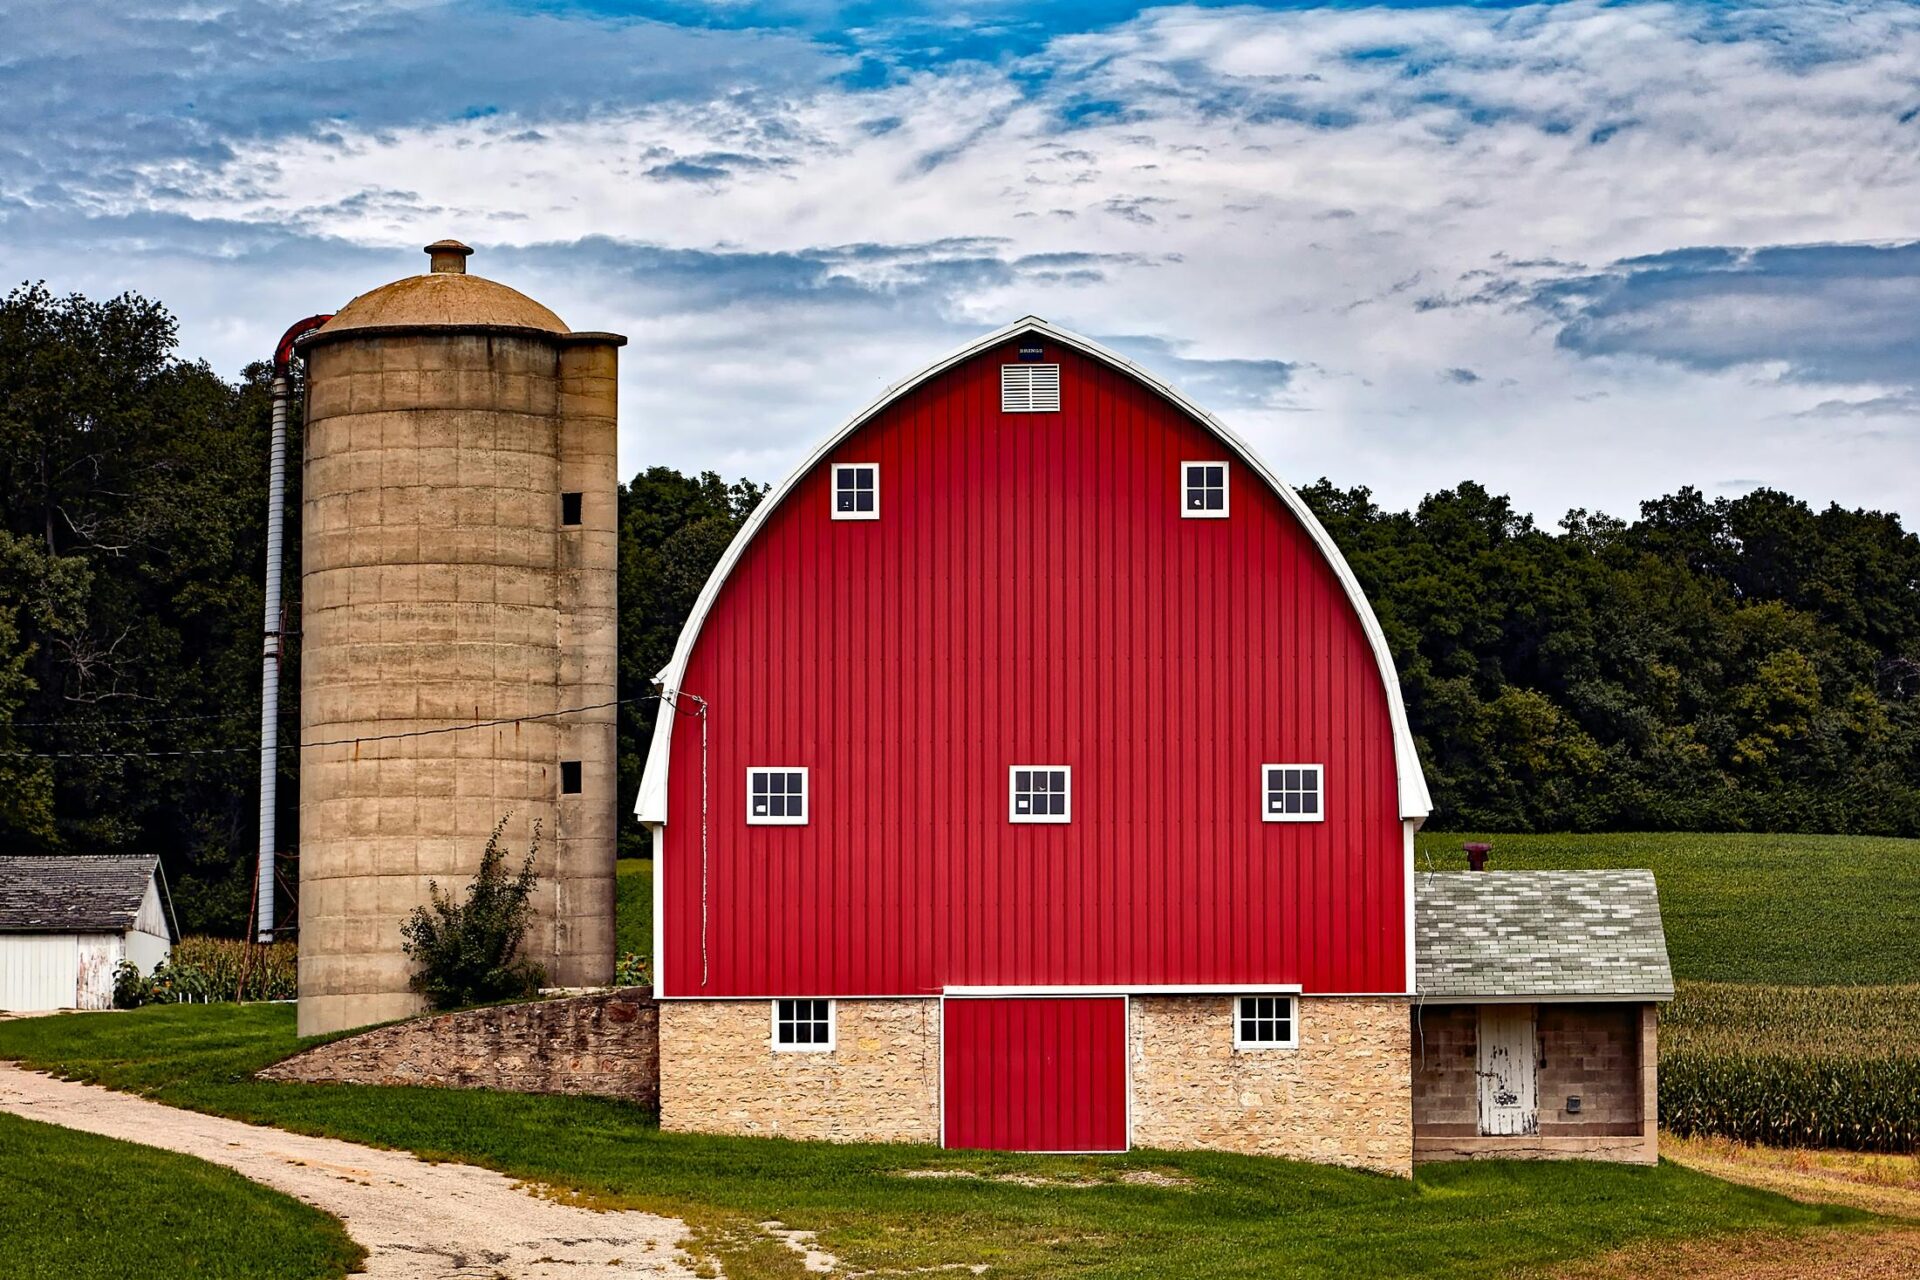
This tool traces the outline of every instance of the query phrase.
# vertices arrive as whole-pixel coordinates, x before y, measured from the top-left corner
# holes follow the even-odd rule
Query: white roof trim
[[[1395,747],[1399,817],[1424,818],[1431,810],[1431,800],[1406,716],[1397,674],[1382,630],[1363,591],[1331,537],[1296,492],[1273,473],[1246,442],[1211,413],[1185,398],[1180,392],[1126,358],[1086,338],[1030,316],[975,339],[887,389],[823,440],[757,507],[726,550],[693,606],[669,663],[656,678],[666,691],[677,692],[694,644],[721,588],[772,512],[841,442],[888,405],[950,368],[1023,333],[1033,332],[1129,374],[1176,405],[1212,432],[1278,496],[1305,529],[1332,568],[1362,624],[1387,695]],[[642,823],[666,823],[669,757],[676,708],[665,699],[660,706],[635,809]]]

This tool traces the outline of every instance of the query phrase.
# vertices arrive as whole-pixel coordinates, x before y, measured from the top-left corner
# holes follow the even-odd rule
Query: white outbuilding
[[[27,1012],[60,1009],[111,1009],[115,971],[121,960],[131,961],[147,974],[168,955],[178,933],[159,860],[156,855],[0,855],[0,1011]]]

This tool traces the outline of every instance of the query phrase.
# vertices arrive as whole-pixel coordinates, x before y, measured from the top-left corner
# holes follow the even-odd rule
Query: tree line
[[[1644,503],[1633,521],[1577,510],[1551,531],[1472,482],[1433,494],[1411,511],[1383,511],[1367,492],[1320,481],[1302,490],[1371,596],[1395,658],[1436,803],[1436,825],[1495,830],[1674,829],[1920,834],[1920,540],[1892,514],[1809,505],[1771,489],[1710,501],[1692,488]],[[237,933],[246,917],[254,841],[269,369],[254,364],[232,381],[178,356],[176,323],[162,305],[132,295],[101,301],[24,286],[0,299],[0,850],[160,851],[184,929]],[[765,488],[651,466],[620,490],[620,766],[623,807],[634,796],[654,718],[651,684],[707,576]],[[282,847],[296,840],[297,752],[282,753]],[[296,738],[298,644],[286,659],[283,741]],[[298,467],[290,474],[289,546],[298,546]],[[621,832],[623,854],[644,851],[630,819]],[[289,577],[288,617],[298,619],[298,574]]]

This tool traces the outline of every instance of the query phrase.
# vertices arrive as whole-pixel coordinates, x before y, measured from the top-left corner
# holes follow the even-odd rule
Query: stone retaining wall
[[[659,1102],[659,1013],[650,988],[640,987],[560,999],[490,1007],[426,1017],[374,1029],[305,1051],[259,1072],[257,1078],[280,1081],[475,1088],[534,1093],[588,1094],[621,1098],[652,1108]]]

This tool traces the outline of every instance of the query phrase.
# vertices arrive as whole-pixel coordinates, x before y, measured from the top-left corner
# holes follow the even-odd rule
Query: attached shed
[[[148,974],[169,952],[178,932],[157,855],[22,855],[0,857],[0,1011],[25,1012],[70,1008],[90,1010],[112,1008],[115,969],[124,958]]]
[[[1587,1158],[1654,1164],[1657,1160],[1657,1007],[1674,996],[1654,876],[1646,870],[1422,873],[1416,883],[1417,1000],[1413,1012],[1413,1129],[1415,1161],[1472,1158]]]

